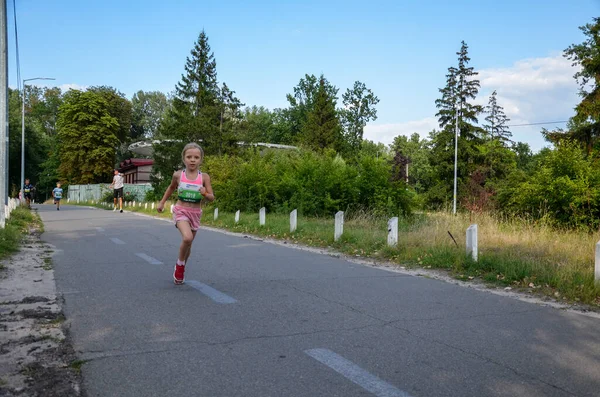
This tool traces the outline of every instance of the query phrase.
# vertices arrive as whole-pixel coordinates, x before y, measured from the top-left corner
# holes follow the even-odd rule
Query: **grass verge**
[[[39,217],[28,209],[24,207],[18,207],[10,214],[10,218],[8,219],[4,228],[0,228],[0,259],[4,259],[13,253],[19,250],[20,244],[24,235],[28,233],[30,227],[34,226],[39,229],[42,227]]]

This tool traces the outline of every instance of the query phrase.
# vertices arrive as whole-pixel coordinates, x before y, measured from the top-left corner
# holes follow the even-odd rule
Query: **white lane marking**
[[[198,281],[194,280],[186,280],[185,283],[189,285],[193,288],[199,291],[217,303],[228,304],[236,303],[237,300],[209,286]]]
[[[229,245],[226,247],[231,248],[237,248],[252,247],[256,247],[260,246],[260,244],[244,243],[240,243],[242,244]]]
[[[330,350],[321,348],[305,350],[305,353],[318,361],[334,370],[356,384],[373,394],[379,397],[412,397],[407,393],[403,392],[392,385],[371,374],[350,361]]]
[[[104,232],[105,230],[104,228],[100,227],[96,227],[96,230],[99,232]]]
[[[135,255],[143,259],[149,263],[155,265],[159,265],[163,264],[162,262],[158,260],[143,253],[136,253]]]
[[[124,245],[126,243],[118,238],[112,237],[114,238],[110,238],[111,241],[116,244],[120,245]]]

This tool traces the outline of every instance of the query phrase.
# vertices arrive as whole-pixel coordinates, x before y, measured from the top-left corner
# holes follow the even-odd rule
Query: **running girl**
[[[209,175],[201,172],[199,168],[203,160],[204,154],[200,146],[195,143],[188,143],[182,151],[182,159],[186,167],[174,173],[171,182],[157,208],[157,212],[162,212],[167,201],[176,189],[178,194],[178,200],[173,209],[173,217],[175,224],[182,236],[182,240],[173,276],[175,284],[183,284],[185,267],[191,252],[191,246],[199,227],[202,213],[201,204],[203,200],[212,202],[215,198],[212,189]]]

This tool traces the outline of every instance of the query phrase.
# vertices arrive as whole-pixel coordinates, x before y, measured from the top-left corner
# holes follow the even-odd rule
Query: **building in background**
[[[153,159],[146,159],[132,158],[122,161],[119,165],[119,170],[122,175],[124,179],[124,183],[131,184],[141,184],[150,183],[150,176],[152,171]]]

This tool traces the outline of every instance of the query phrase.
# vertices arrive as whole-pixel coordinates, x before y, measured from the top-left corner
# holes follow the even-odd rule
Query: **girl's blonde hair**
[[[199,149],[199,150],[201,154],[201,158],[200,162],[202,163],[204,157],[204,153],[203,150],[197,143],[192,142],[185,145],[182,152],[182,160],[184,163],[185,165],[185,154],[187,150],[194,149]]]

